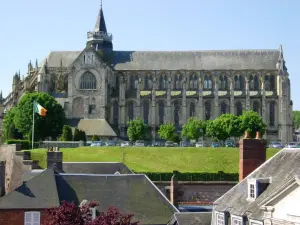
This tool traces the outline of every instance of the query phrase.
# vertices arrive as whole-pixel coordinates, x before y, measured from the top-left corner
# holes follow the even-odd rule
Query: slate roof
[[[133,173],[125,164],[117,162],[64,162],[63,165],[63,172],[67,173],[71,173],[92,174],[113,174],[117,172],[121,174],[133,174]]]
[[[172,217],[168,225],[211,225],[212,212],[181,212],[179,213],[175,213]]]
[[[178,211],[161,192],[150,180],[147,176],[134,174],[126,175],[110,175],[76,174],[58,174],[52,169],[47,169],[42,173],[30,180],[24,185],[0,199],[0,209],[14,209],[33,208],[38,209],[56,206],[63,200],[76,202],[78,205],[84,200],[94,200],[100,202],[99,211],[105,211],[112,205],[119,208],[122,213],[135,213],[134,219],[140,221],[140,224],[167,224],[172,215]]]
[[[103,8],[101,7],[98,15],[94,30],[96,32],[102,32],[107,33],[107,30],[104,16],[103,12]]]
[[[63,173],[76,174],[115,174],[117,171],[121,174],[134,174],[125,164],[118,162],[63,162]],[[35,169],[35,170],[24,172],[22,178],[23,181],[27,181],[30,180],[39,174],[45,171],[46,170],[40,169]]]
[[[249,69],[258,70],[262,69],[269,70],[276,70],[276,64],[280,55],[279,49],[272,49],[268,50],[225,50],[203,51],[114,51],[113,67],[117,70],[179,70],[183,69],[188,70],[242,70]],[[48,67],[60,67],[61,58],[63,63],[63,67],[71,67],[72,64],[82,51],[52,51],[47,58]],[[39,65],[41,66],[44,64],[45,60]]]
[[[46,170],[34,177],[34,179],[30,180],[6,195],[0,198],[0,209],[30,209],[49,208],[59,206],[59,202],[60,203],[56,186],[55,174],[54,170],[50,168]]]
[[[285,185],[285,184],[296,176],[300,174],[300,149],[283,149],[274,156],[267,161],[229,191],[217,200],[216,199],[214,211],[226,211],[231,214],[239,216],[244,215],[251,215],[251,218],[258,219],[262,217],[262,213],[259,209],[262,202],[269,196]],[[254,201],[247,201],[248,193],[248,179],[252,178],[261,178],[271,178],[271,182],[263,193],[257,197]]]
[[[85,131],[85,132],[87,136],[91,136],[95,135],[107,137],[115,137],[117,136],[113,129],[112,129],[108,123],[105,119],[82,119],[79,121],[78,128],[79,129]]]

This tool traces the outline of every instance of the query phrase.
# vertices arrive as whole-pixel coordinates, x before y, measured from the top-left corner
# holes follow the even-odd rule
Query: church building
[[[34,65],[30,62],[28,66],[28,73],[23,79],[20,73],[16,73],[13,78],[12,92],[2,100],[2,106],[7,110],[14,106],[26,92],[34,91],[51,93],[63,107],[70,124],[86,131],[88,136],[97,135],[104,137],[117,137],[126,138],[126,130],[128,122],[136,118],[141,118],[149,127],[149,138],[158,139],[157,131],[160,125],[167,122],[173,122],[179,132],[190,116],[203,120],[214,119],[222,114],[229,113],[240,116],[244,110],[253,110],[259,113],[267,125],[266,137],[269,141],[273,140],[285,143],[292,141],[292,112],[291,89],[289,76],[284,58],[282,45],[277,49],[253,50],[175,51],[114,51],[113,46],[113,35],[108,32],[106,25],[102,6],[101,6],[94,30],[87,33],[87,43],[83,43],[84,49],[79,51],[53,51],[41,62]]]

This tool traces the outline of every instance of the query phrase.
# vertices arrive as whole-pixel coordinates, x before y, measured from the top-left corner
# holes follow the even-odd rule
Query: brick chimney
[[[266,161],[266,147],[264,142],[265,141],[261,139],[261,135],[258,131],[255,139],[250,138],[250,136],[248,132],[246,132],[244,138],[239,141],[239,153],[240,157],[239,164],[239,181],[243,180],[246,177]]]
[[[54,150],[48,150],[47,155],[47,168],[49,168],[55,166],[55,168],[61,172],[63,171],[63,164],[62,166],[63,160],[63,153],[59,151],[58,147],[57,149],[53,151]]]
[[[6,168],[6,162],[4,161],[0,161],[0,197],[3,197],[6,193],[6,171],[5,166]]]

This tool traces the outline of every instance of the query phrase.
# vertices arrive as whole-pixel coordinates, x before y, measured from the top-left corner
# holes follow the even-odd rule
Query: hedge
[[[19,144],[21,145],[21,149],[24,150],[28,150],[32,149],[32,145],[31,143],[33,142],[26,140],[19,140],[11,139],[13,140],[8,140],[7,139],[6,144]],[[39,148],[39,142],[35,142],[34,144],[34,148]]]
[[[200,172],[188,173],[180,173],[180,172],[176,174],[178,182],[179,181],[238,181],[239,179],[239,174],[237,173],[225,173],[221,171],[220,171],[216,173]],[[135,172],[133,173],[140,174],[144,174],[148,176],[150,180],[155,181],[170,181],[174,173],[172,172]]]

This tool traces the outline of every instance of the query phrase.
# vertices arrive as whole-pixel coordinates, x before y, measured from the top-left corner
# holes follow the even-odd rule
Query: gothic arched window
[[[129,83],[130,81],[129,86],[130,90],[136,89],[135,88],[135,81],[134,76],[130,76]]]
[[[275,104],[274,102],[270,102],[269,107],[269,126],[275,126]]]
[[[268,75],[266,75],[265,78],[265,89],[266,91],[270,91],[270,87],[271,87],[270,83],[270,79]]]
[[[178,75],[175,75],[174,85],[174,89],[179,89],[180,88],[180,84],[179,77]]]
[[[135,79],[134,84],[134,89],[137,89],[139,84],[139,80],[137,74],[134,79]]]
[[[177,101],[174,105],[174,123],[177,127],[179,125],[180,117],[180,105]]]
[[[117,125],[118,124],[119,112],[119,107],[118,102],[114,102],[113,107],[113,124]]]
[[[256,74],[254,77],[254,90],[257,90],[255,91],[259,90],[259,84],[258,77]]]
[[[189,78],[189,88],[192,89],[193,89],[193,75],[190,75]]]
[[[212,81],[211,76],[205,76],[204,81],[204,89],[206,89],[211,90],[212,88]]]
[[[256,100],[253,104],[253,111],[259,113],[259,104]]]
[[[159,124],[163,124],[164,122],[165,111],[164,108],[164,104],[165,103],[161,102],[159,104]]]
[[[210,120],[211,118],[211,106],[210,102],[206,102],[205,105],[205,120]]]
[[[164,89],[167,89],[168,79],[167,75],[165,75],[164,78]]]
[[[251,75],[249,79],[250,89],[250,90],[254,90],[254,79],[252,75]]]
[[[164,88],[164,78],[165,77],[161,76],[159,78],[159,90],[163,90]]]
[[[179,89],[181,89],[183,84],[183,77],[184,76],[180,75],[179,80]]]
[[[228,83],[227,80],[227,76],[225,76],[223,77],[222,88],[223,90],[227,90]]]
[[[198,77],[196,76],[194,76],[194,87],[192,88],[197,89],[198,87]]]
[[[149,102],[146,100],[145,100],[143,105],[143,109],[144,121],[145,124],[148,124],[148,119],[149,121],[148,117],[149,119]]]
[[[80,89],[85,90],[92,90],[96,89],[97,83],[96,78],[92,73],[88,72],[86,73],[81,76],[80,83]]]
[[[241,102],[237,102],[239,103],[236,103],[236,114],[237,116],[241,116],[243,113],[243,107]]]
[[[190,117],[195,117],[196,116],[195,103],[191,102],[193,103],[190,103],[190,111],[189,109],[190,113]]]
[[[128,117],[129,121],[134,119],[134,106],[133,102],[129,102],[128,105]]]
[[[144,89],[147,90],[149,89],[149,79],[147,74],[144,79]]]
[[[243,90],[244,88],[244,80],[243,76],[239,76],[240,86],[240,90]]]
[[[220,90],[223,89],[222,86],[223,80],[223,76],[219,76],[219,88]]]
[[[276,89],[275,86],[275,79],[274,75],[271,75],[270,78],[270,88],[271,90],[275,90]]]
[[[153,80],[152,76],[149,76],[148,85],[149,89],[152,89],[153,87]]]
[[[221,105],[221,114],[226,114],[227,112],[227,104],[224,102],[222,102]]]
[[[236,75],[234,78],[234,89],[236,90],[240,90],[240,84],[239,77]]]

